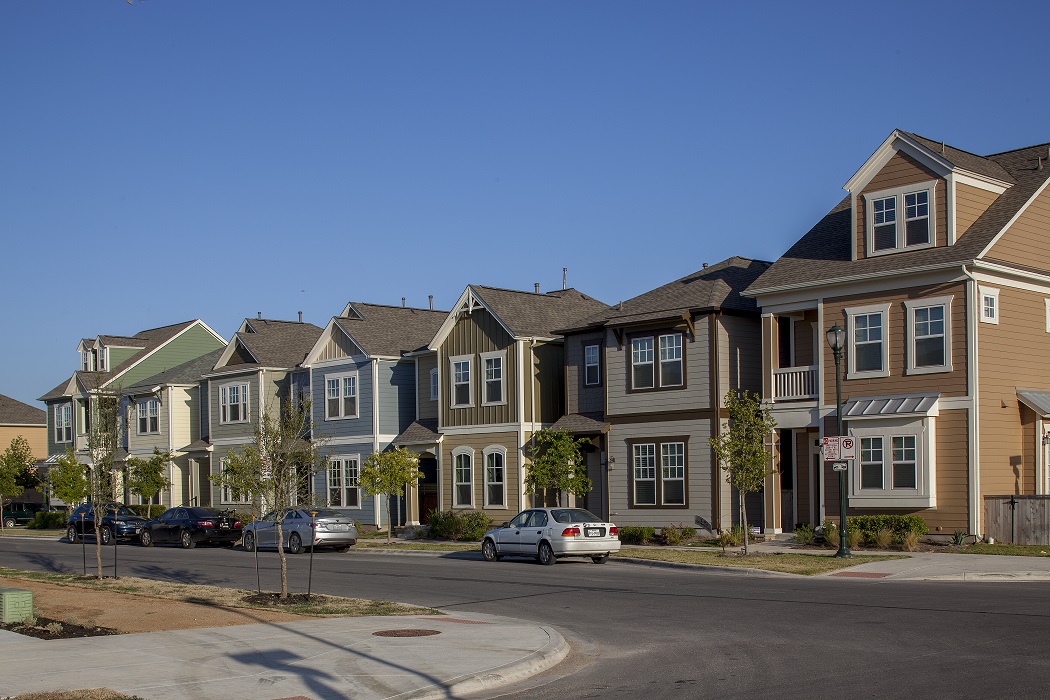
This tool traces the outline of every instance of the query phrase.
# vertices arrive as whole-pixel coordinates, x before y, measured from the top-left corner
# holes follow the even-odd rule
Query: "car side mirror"
[[[506,522],[502,523],[501,527],[504,528],[509,528],[510,526],[509,520],[508,522]]]

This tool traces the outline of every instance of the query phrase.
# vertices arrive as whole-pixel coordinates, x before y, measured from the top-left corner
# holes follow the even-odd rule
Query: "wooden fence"
[[[1050,545],[1050,495],[1007,495],[1005,496],[988,496],[984,498],[985,510],[984,529],[986,537],[994,538],[996,542],[1026,545]]]

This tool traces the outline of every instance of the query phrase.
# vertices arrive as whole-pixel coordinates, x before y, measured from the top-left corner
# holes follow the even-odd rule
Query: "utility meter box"
[[[18,623],[32,616],[33,608],[33,599],[31,591],[13,588],[0,588],[0,622],[5,624]]]

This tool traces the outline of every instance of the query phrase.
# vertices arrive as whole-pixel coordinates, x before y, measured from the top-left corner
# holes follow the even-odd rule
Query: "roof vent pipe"
[[[1043,168],[1043,159],[1041,155],[1038,159],[1038,170],[1042,170]]]
[[[428,295],[429,302],[429,306],[430,310],[433,310],[433,295],[431,294],[432,295]]]
[[[941,143],[941,154],[944,155],[945,153],[945,143],[943,140]]]
[[[562,289],[564,290],[567,289],[567,268],[563,266],[563,285]]]
[[[262,313],[263,312],[259,311],[257,313],[257,319],[261,320],[262,318]]]
[[[618,310],[622,311],[623,309],[623,301],[621,300],[618,304]]]
[[[405,308],[406,306],[406,297],[403,296],[402,299],[402,308]]]
[[[703,269],[707,269],[708,267],[708,263],[705,262],[701,264]]]
[[[534,293],[539,294],[540,292],[540,283],[536,282],[538,283],[534,283]]]
[[[298,322],[301,323],[303,322],[303,313],[304,312],[300,311],[298,313]]]

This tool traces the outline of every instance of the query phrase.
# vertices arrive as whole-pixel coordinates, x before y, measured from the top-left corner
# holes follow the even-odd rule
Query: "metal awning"
[[[1019,400],[1025,405],[1037,413],[1040,417],[1045,418],[1050,417],[1050,391],[1025,389],[1017,389],[1016,392]]]
[[[871,419],[917,416],[938,416],[938,405],[939,393],[929,394],[866,397],[847,400],[843,405],[842,417],[846,420]]]

